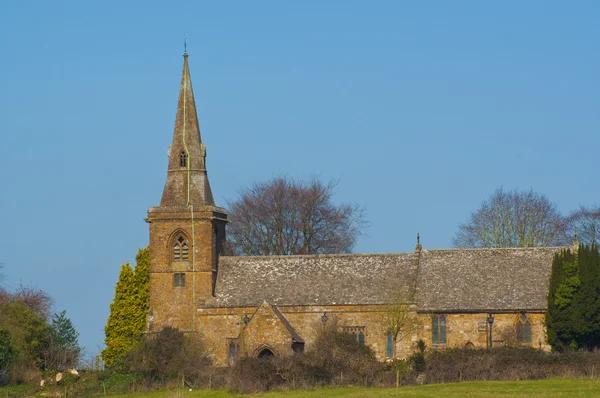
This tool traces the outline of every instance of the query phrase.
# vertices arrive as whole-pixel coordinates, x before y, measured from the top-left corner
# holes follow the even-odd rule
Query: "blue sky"
[[[182,65],[183,37],[187,33],[189,60],[211,184],[217,204],[225,206],[241,188],[283,173],[302,179],[318,174],[323,180],[338,179],[336,201],[365,204],[370,225],[355,249],[360,253],[413,251],[417,231],[425,249],[449,247],[458,224],[498,187],[528,189],[547,195],[564,214],[580,205],[598,204],[600,188],[597,182],[600,110],[600,3],[593,1],[563,2],[319,1],[287,2],[37,2],[4,2],[0,7],[0,258],[9,289],[24,284],[42,288],[55,298],[55,311],[66,309],[81,334],[80,341],[93,354],[103,343],[103,330],[121,263],[133,261],[138,248],[148,245],[147,208],[159,204],[167,168],[167,149],[171,140]]]

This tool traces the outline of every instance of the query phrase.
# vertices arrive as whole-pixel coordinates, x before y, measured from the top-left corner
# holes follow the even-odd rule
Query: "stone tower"
[[[206,170],[206,148],[201,139],[188,63],[188,56],[185,52],[180,91],[172,143],[169,148],[168,171],[160,206],[149,208],[147,221],[150,225],[150,313],[148,319],[149,331],[157,331],[166,326],[176,327],[185,331],[196,330],[196,309],[213,295],[218,269],[218,258],[225,238],[226,210],[215,206]]]

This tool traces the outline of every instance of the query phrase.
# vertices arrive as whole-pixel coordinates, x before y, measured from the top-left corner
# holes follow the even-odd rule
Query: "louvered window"
[[[179,236],[177,239],[173,248],[173,261],[177,262],[182,261],[189,261],[189,248],[187,244],[186,240],[183,236]]]

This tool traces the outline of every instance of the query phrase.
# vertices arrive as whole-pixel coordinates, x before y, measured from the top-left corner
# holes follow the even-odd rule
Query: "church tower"
[[[226,210],[215,206],[206,170],[206,148],[201,139],[188,63],[188,56],[185,52],[179,98],[172,142],[168,152],[168,172],[160,206],[149,208],[147,221],[150,225],[150,313],[148,317],[149,331],[158,331],[167,325],[186,331],[196,330],[196,315],[197,307],[213,296],[218,269],[218,258],[225,238]]]

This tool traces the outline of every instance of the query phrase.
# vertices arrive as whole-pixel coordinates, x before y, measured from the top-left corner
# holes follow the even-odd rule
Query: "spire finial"
[[[418,232],[416,237],[417,239],[417,244],[415,248],[416,251],[418,251],[422,250],[422,245],[420,243],[420,235]]]
[[[184,54],[187,54],[187,47],[186,38],[186,34],[184,34]]]

